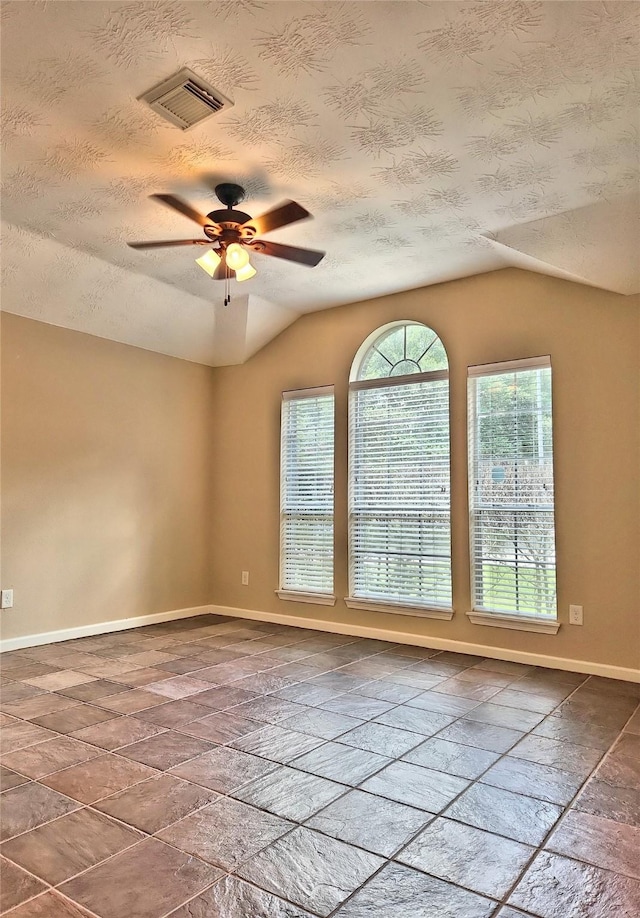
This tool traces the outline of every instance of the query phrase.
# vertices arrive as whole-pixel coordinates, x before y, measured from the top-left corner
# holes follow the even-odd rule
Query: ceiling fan
[[[226,209],[215,210],[204,216],[179,197],[166,194],[153,194],[151,198],[177,211],[200,225],[204,229],[205,238],[127,243],[133,249],[148,249],[189,245],[212,245],[210,249],[196,261],[214,280],[225,280],[225,306],[230,302],[229,282],[234,276],[237,281],[245,281],[257,274],[249,260],[250,252],[273,256],[313,267],[321,261],[325,252],[262,240],[255,237],[310,217],[310,213],[294,201],[288,201],[255,218],[234,208],[244,200],[245,192],[241,186],[233,183],[222,183],[215,186],[215,194]]]

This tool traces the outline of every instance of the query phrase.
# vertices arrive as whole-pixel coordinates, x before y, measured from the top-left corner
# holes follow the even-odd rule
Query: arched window
[[[435,332],[420,323],[403,321],[384,326],[367,338],[356,355],[350,376],[349,497],[350,606],[356,608],[405,607],[402,611],[451,618],[450,470],[448,361],[445,348]]]

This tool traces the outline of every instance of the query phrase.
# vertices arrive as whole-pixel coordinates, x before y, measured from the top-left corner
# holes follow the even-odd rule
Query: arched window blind
[[[349,506],[350,600],[392,606],[404,606],[420,615],[420,610],[450,610],[451,600],[449,391],[447,354],[436,332],[417,322],[400,322],[380,329],[363,344],[353,363],[350,386],[349,447]]]

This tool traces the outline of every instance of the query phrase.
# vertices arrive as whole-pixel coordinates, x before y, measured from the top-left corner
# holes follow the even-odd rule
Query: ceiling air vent
[[[233,102],[185,67],[172,77],[164,81],[139,97],[139,100],[146,102],[167,120],[184,130],[191,128],[221,110],[232,106]]]

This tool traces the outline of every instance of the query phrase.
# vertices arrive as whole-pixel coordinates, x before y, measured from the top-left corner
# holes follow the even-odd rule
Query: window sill
[[[560,627],[560,622],[540,617],[530,616],[517,616],[500,613],[491,613],[476,611],[472,611],[466,614],[473,624],[524,631],[551,634],[556,634]]]
[[[454,613],[453,609],[439,608],[441,609],[397,604],[391,604],[379,602],[371,600],[348,597],[344,600],[347,607],[351,609],[398,614],[402,615],[437,619],[450,621],[453,617]]]
[[[335,595],[322,593],[300,592],[285,590],[276,590],[278,597],[282,600],[334,606],[336,601]]]

